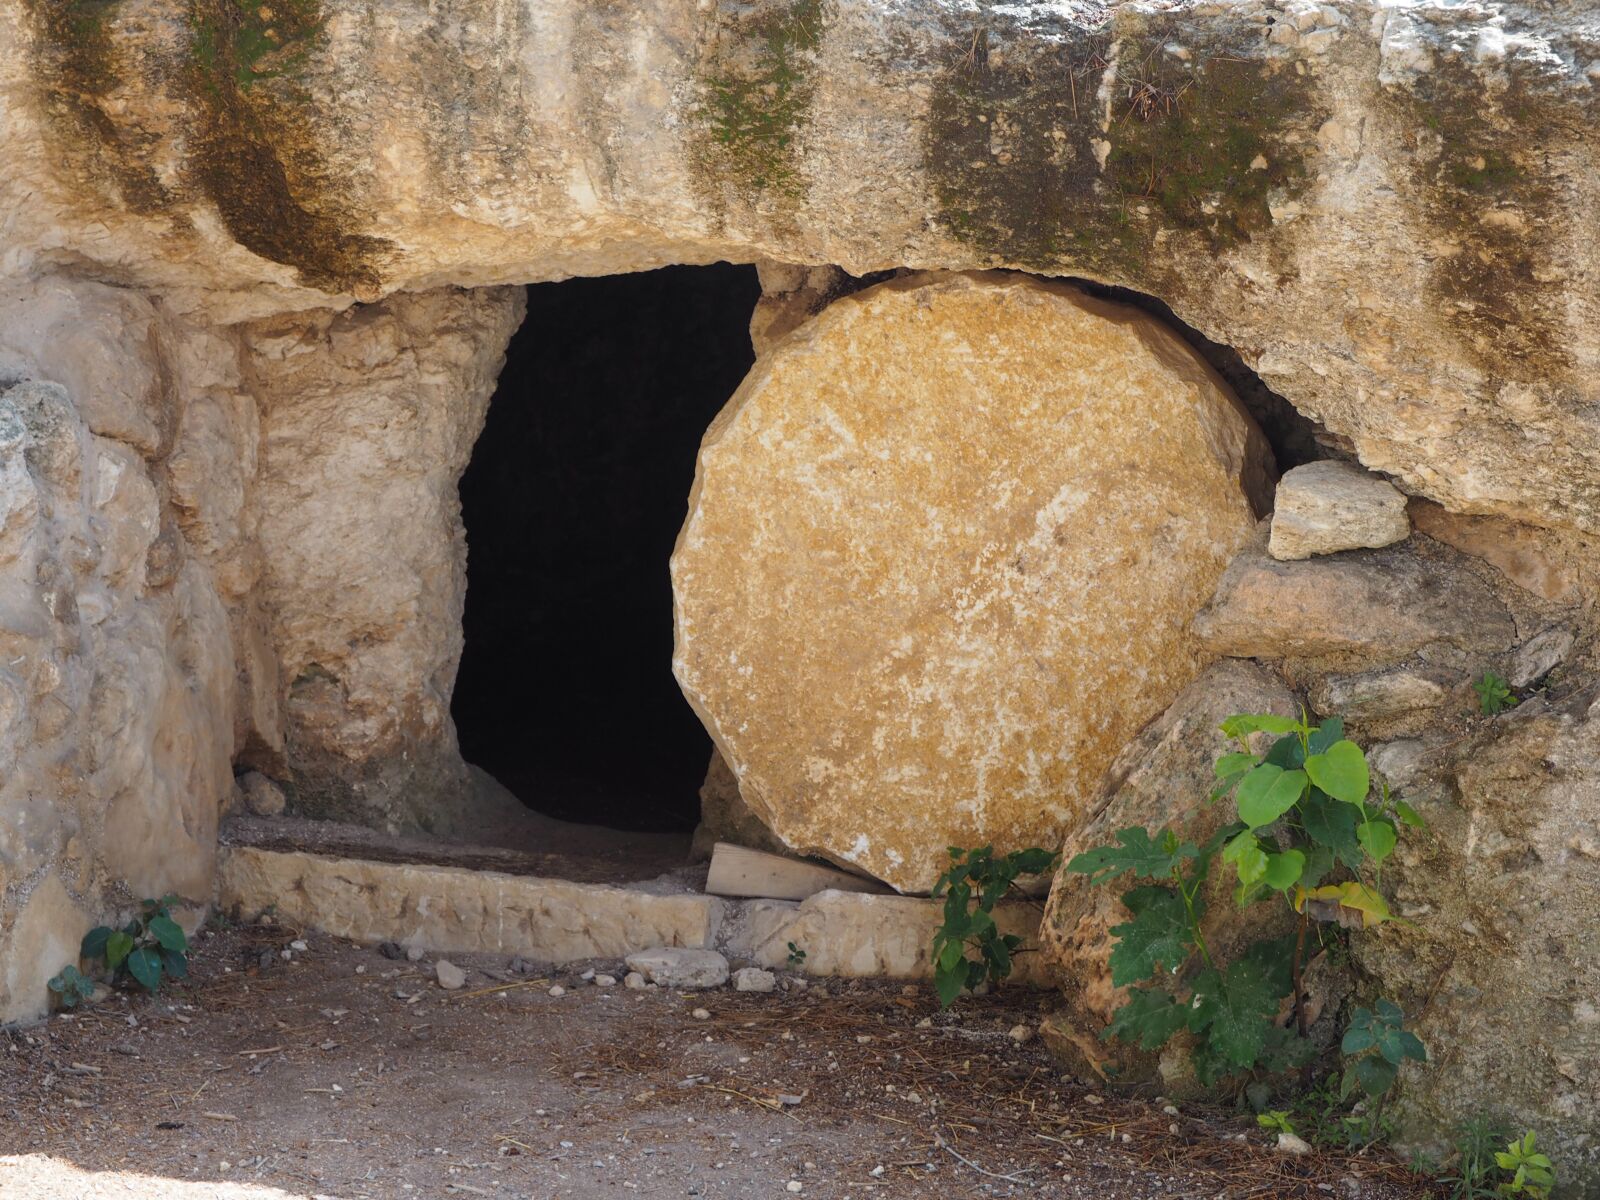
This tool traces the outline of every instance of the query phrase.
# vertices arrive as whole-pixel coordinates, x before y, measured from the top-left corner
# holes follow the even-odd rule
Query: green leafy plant
[[[1041,848],[1029,848],[996,857],[990,845],[973,849],[948,848],[952,864],[937,880],[932,895],[945,898],[943,921],[934,933],[933,948],[936,992],[942,1007],[950,1006],[964,989],[974,989],[986,982],[998,983],[1010,975],[1022,939],[1014,934],[1000,934],[993,917],[994,905],[1014,888],[1017,878],[1053,870],[1060,856]]]
[[[1337,717],[1320,723],[1270,714],[1242,714],[1229,717],[1220,728],[1240,746],[1216,760],[1212,802],[1231,799],[1238,820],[1220,827],[1203,846],[1182,839],[1174,830],[1120,829],[1114,845],[1095,848],[1075,856],[1066,868],[1102,885],[1119,879],[1152,881],[1126,890],[1121,899],[1132,919],[1112,928],[1111,983],[1133,989],[1104,1034],[1148,1050],[1158,1049],[1183,1029],[1195,1038],[1194,1064],[1203,1083],[1246,1071],[1278,1072],[1311,1062],[1301,974],[1312,929],[1327,926],[1364,930],[1394,919],[1381,891],[1382,864],[1396,849],[1401,827],[1423,824],[1416,812],[1382,788],[1373,796],[1368,763]],[[1234,867],[1236,904],[1285,903],[1298,917],[1296,934],[1256,941],[1230,962],[1219,962],[1204,938],[1205,885],[1217,860]],[[1351,1077],[1377,1081],[1384,1068],[1360,1065],[1379,1040],[1372,1029]],[[1421,1043],[1407,1033],[1403,1057],[1422,1057]],[[1397,1006],[1383,1000],[1381,1009],[1399,1028],[1403,1019]],[[1263,753],[1250,748],[1257,734],[1272,739]],[[1276,1020],[1287,996],[1291,1019],[1286,1026]],[[1398,1044],[1384,1025],[1382,1047]]]
[[[1341,1051],[1352,1060],[1344,1076],[1343,1095],[1348,1096],[1358,1086],[1371,1098],[1381,1097],[1393,1083],[1400,1066],[1407,1060],[1422,1062],[1426,1060],[1426,1048],[1417,1036],[1403,1028],[1403,1012],[1389,1000],[1379,998],[1373,1010],[1357,1007],[1342,1039]]]
[[[1492,671],[1486,671],[1472,686],[1478,697],[1479,709],[1482,714],[1492,716],[1517,704],[1518,700],[1506,680]]]
[[[93,981],[81,974],[77,966],[69,965],[48,981],[47,988],[57,997],[61,1007],[69,1009],[73,1008],[93,995],[95,985]]]
[[[169,895],[160,900],[144,899],[138,913],[120,929],[103,926],[92,929],[83,940],[80,954],[84,959],[103,962],[111,972],[113,984],[124,985],[130,979],[149,992],[158,992],[164,978],[184,978],[187,974],[187,937],[170,914],[170,907],[177,903],[177,897]]]
[[[1289,1113],[1283,1110],[1268,1110],[1257,1115],[1257,1125],[1264,1129],[1294,1135],[1296,1130]]]
[[[798,970],[803,968],[807,955],[805,950],[797,946],[795,942],[790,941],[786,944],[788,952],[786,962],[790,969]]]
[[[1464,1122],[1457,1130],[1453,1142],[1453,1174],[1442,1177],[1441,1182],[1450,1186],[1449,1200],[1486,1200],[1497,1195],[1496,1185],[1498,1170],[1495,1160],[1496,1148],[1509,1137],[1503,1126],[1493,1118],[1480,1116]]]
[[[1504,1150],[1495,1153],[1495,1162],[1500,1171],[1511,1176],[1499,1185],[1500,1195],[1511,1197],[1527,1197],[1531,1200],[1546,1200],[1555,1183],[1553,1163],[1550,1158],[1537,1150],[1535,1134],[1529,1130],[1519,1138],[1511,1139]]]

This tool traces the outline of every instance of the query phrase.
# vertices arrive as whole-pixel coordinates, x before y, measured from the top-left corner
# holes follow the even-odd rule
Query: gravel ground
[[[766,994],[640,990],[584,982],[579,967],[553,973],[502,959],[464,957],[465,988],[441,989],[434,966],[296,930],[256,925],[201,934],[190,980],[155,998],[114,995],[91,1009],[0,1035],[0,1197],[51,1200],[84,1197],[275,1199],[281,1197],[825,1197],[829,1198],[998,1197],[1404,1197],[1427,1192],[1382,1158],[1286,1157],[1240,1118],[1097,1095],[1061,1080],[1035,1038],[1019,1045],[1010,1031],[1034,1029],[1048,1001],[1020,990],[964,1001],[954,1014],[940,1014],[926,988],[835,981]],[[598,963],[597,970],[624,978],[620,963]]]

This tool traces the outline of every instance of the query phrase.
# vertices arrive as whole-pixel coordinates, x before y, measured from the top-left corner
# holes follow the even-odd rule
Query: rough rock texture
[[[1424,558],[1408,548],[1391,548],[1295,562],[1279,562],[1266,553],[1266,521],[1253,543],[1229,565],[1209,603],[1192,624],[1204,647],[1217,654],[1239,657],[1335,657],[1350,663],[1393,663],[1435,643],[1479,655],[1508,651],[1515,637],[1515,623],[1492,589],[1456,559],[1445,555]]]
[[[1265,443],[1216,376],[1165,328],[1140,313],[1021,276],[904,277],[836,302],[765,355],[706,435],[672,570],[677,628],[674,671],[732,769],[749,808],[795,851],[824,854],[910,891],[929,889],[952,845],[1053,846],[1079,816],[1116,749],[1204,665],[1184,627],[1254,524],[1244,484],[1265,478]]]
[[[467,557],[456,485],[481,425],[507,343],[521,319],[525,301],[521,289],[440,290],[336,315],[327,311],[251,324],[243,330],[249,381],[265,416],[259,504],[263,603],[282,687],[286,758],[297,788],[295,810],[395,828],[446,828],[471,793],[448,710],[459,655]]]
[[[1355,466],[1333,459],[1301,465],[1285,473],[1276,488],[1268,548],[1271,557],[1286,561],[1360,548],[1379,548],[1404,539],[1411,531],[1406,511],[1407,497],[1390,483]]]
[[[752,812],[740,794],[738,782],[719,751],[713,748],[705,780],[699,792],[701,804],[701,820],[695,831],[691,852],[691,861],[709,860],[716,842],[720,841],[774,853],[788,853],[788,847]]]
[[[212,892],[218,807],[231,792],[236,680],[230,626],[215,557],[188,543],[171,463],[190,446],[179,397],[226,380],[230,359],[211,360],[212,343],[199,332],[167,319],[145,298],[89,282],[46,280],[0,286],[0,961],[0,1022],[37,1014],[47,1002],[44,981],[75,959],[78,939],[91,920],[112,917],[139,898],[173,892],[203,904]]]
[[[1325,677],[1311,690],[1309,698],[1313,711],[1323,716],[1337,716],[1354,723],[1376,721],[1421,709],[1433,709],[1445,702],[1452,684],[1463,683],[1465,679],[1451,679],[1442,672],[1426,673],[1416,669],[1402,668],[1349,675],[1332,675]]]
[[[1374,754],[1389,781],[1428,821],[1428,830],[1404,840],[1384,878],[1408,923],[1353,941],[1356,960],[1381,990],[1417,1016],[1417,1031],[1431,1049],[1428,1067],[1404,1073],[1398,1113],[1406,1138],[1438,1148],[1444,1134],[1465,1118],[1487,1113],[1537,1131],[1538,1139],[1560,1166],[1560,1180],[1569,1195],[1591,1195],[1600,1185],[1600,1143],[1593,1117],[1600,1105],[1600,1011],[1600,958],[1593,945],[1600,912],[1600,704],[1591,687],[1552,706],[1539,698],[1482,725],[1470,739],[1434,737],[1403,754]],[[1390,760],[1410,764],[1390,774]]]
[[[1415,527],[1427,536],[1489,563],[1519,587],[1553,603],[1570,603],[1580,598],[1582,562],[1588,557],[1567,544],[1570,540],[1550,531],[1499,518],[1452,513],[1435,503],[1413,498],[1408,509]]]
[[[1041,946],[1061,982],[1063,1005],[1053,1019],[1053,1040],[1068,1067],[1082,1075],[1130,1080],[1159,1068],[1167,1091],[1186,1082],[1181,1045],[1172,1046],[1158,1066],[1152,1055],[1100,1037],[1115,1010],[1126,1000],[1126,989],[1112,986],[1108,956],[1115,942],[1109,929],[1130,919],[1120,897],[1132,884],[1090,885],[1086,876],[1065,871],[1065,864],[1082,851],[1115,843],[1115,832],[1134,825],[1153,830],[1171,828],[1198,846],[1234,817],[1230,805],[1206,803],[1215,779],[1212,765],[1219,754],[1236,747],[1217,728],[1227,716],[1243,712],[1297,713],[1296,698],[1275,674],[1254,663],[1223,661],[1212,666],[1179,695],[1165,713],[1138,734],[1116,758],[1086,820],[1069,833],[1062,848],[1063,866],[1052,887],[1040,931]],[[1208,910],[1202,925],[1208,944],[1224,959],[1259,936],[1273,936],[1286,914],[1267,905],[1251,910],[1251,920],[1241,920],[1232,898],[1230,870],[1213,870],[1206,892]]]
[[[727,259],[838,265],[856,275],[898,267],[1008,266],[1120,283],[1159,296],[1208,337],[1238,349],[1273,389],[1350,441],[1363,462],[1454,508],[1592,528],[1600,524],[1600,290],[1592,13],[1581,0],[1314,4],[1304,0],[967,6],[942,1],[800,0],[611,7],[573,4],[432,9],[336,0],[238,20],[211,0],[128,0],[105,9],[8,0],[0,8],[0,140],[5,274],[57,263],[168,291],[175,305],[229,320],[410,288],[509,282]]]
[[[723,955],[713,950],[677,947],[660,947],[639,951],[626,956],[626,967],[644,975],[647,981],[661,986],[688,989],[700,989],[720,987],[728,981],[730,964]]]

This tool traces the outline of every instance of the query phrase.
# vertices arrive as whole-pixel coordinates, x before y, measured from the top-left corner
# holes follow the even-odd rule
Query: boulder
[[[790,847],[864,870],[908,892],[929,889],[953,846],[1054,847],[1082,816],[1102,772],[1123,742],[1196,675],[1207,657],[1184,628],[1254,524],[1248,489],[1266,478],[1268,455],[1259,433],[1220,379],[1160,322],[1065,286],[1005,274],[903,277],[836,302],[767,353],[707,433],[672,570],[676,620],[675,674],[736,776],[745,804]]]
[[[1091,886],[1087,876],[1064,869],[1075,855],[1099,846],[1115,844],[1115,832],[1135,825],[1154,831],[1170,828],[1198,846],[1234,817],[1231,805],[1208,803],[1217,756],[1238,747],[1220,732],[1220,723],[1234,713],[1262,712],[1297,715],[1296,698],[1275,674],[1252,662],[1222,661],[1206,670],[1117,756],[1086,819],[1069,833],[1062,848],[1062,863],[1049,896],[1039,935],[1042,951],[1061,981],[1062,1005],[1051,1021],[1050,1044],[1066,1066],[1083,1077],[1113,1077],[1126,1081],[1158,1070],[1154,1056],[1100,1036],[1128,991],[1111,984],[1109,956],[1115,942],[1109,929],[1131,919],[1120,898],[1132,883]],[[1224,960],[1256,938],[1282,932],[1288,918],[1273,905],[1258,905],[1242,912],[1233,903],[1231,869],[1213,869],[1206,892],[1208,909],[1201,927],[1209,946]],[[1175,1045],[1163,1066],[1169,1091],[1180,1083],[1186,1072]]]
[[[1410,536],[1410,521],[1406,514],[1407,498],[1393,485],[1349,463],[1326,459],[1296,467],[1285,473],[1277,486],[1270,529],[1269,554],[1277,560],[1296,560],[1357,548],[1380,548]]]
[[[719,751],[713,748],[705,779],[700,789],[701,817],[693,838],[690,861],[704,861],[709,859],[717,842],[724,842],[772,853],[788,853],[788,848],[750,809],[741,796],[738,781]]]
[[[1434,643],[1443,643],[1476,656],[1506,652],[1515,638],[1514,622],[1492,589],[1453,555],[1422,555],[1409,546],[1351,553],[1334,557],[1281,563],[1269,555],[1265,523],[1247,549],[1230,564],[1208,605],[1194,618],[1193,629],[1206,649],[1220,655],[1274,659],[1289,657],[1336,658],[1351,666],[1395,663]]]
[[[1600,924],[1600,701],[1590,686],[1556,706],[1536,697],[1478,728],[1471,737],[1437,739],[1418,764],[1391,771],[1392,753],[1374,753],[1375,764],[1427,822],[1427,829],[1410,832],[1384,870],[1384,886],[1407,921],[1352,940],[1354,960],[1370,978],[1371,990],[1400,1002],[1429,1051],[1429,1063],[1402,1071],[1396,1113],[1403,1142],[1438,1152],[1463,1120],[1485,1115],[1536,1131],[1540,1148],[1554,1158],[1565,1195],[1593,1195],[1600,1186],[1600,1080],[1593,1067],[1600,1059],[1600,957],[1594,950],[1594,931]]]

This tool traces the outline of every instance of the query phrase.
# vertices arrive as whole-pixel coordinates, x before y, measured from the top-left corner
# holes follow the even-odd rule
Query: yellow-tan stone
[[[1223,382],[1170,330],[1146,314],[1027,276],[994,273],[907,276],[838,301],[770,348],[707,433],[672,568],[676,621],[675,673],[736,777],[749,808],[792,848],[864,869],[906,891],[927,890],[946,863],[946,846],[1055,847],[1079,818],[1116,751],[1193,679],[1207,660],[1185,627],[1254,526],[1249,492],[1264,482],[1270,460],[1260,434]]]

